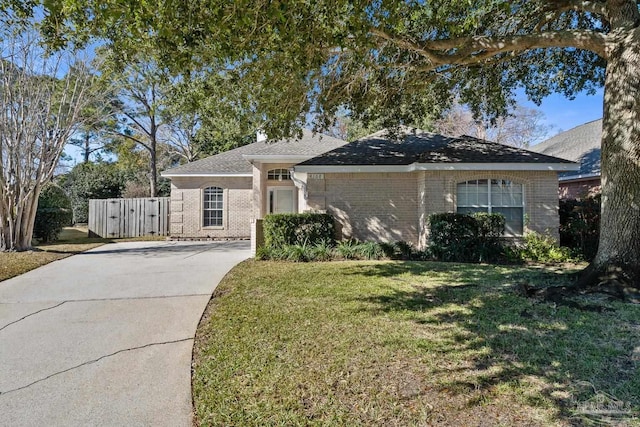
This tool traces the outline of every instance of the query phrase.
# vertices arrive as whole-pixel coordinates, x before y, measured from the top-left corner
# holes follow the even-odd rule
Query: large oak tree
[[[359,119],[387,119],[389,123],[407,122],[439,109],[455,94],[478,114],[499,115],[507,110],[517,88],[522,88],[534,102],[555,91],[570,96],[582,91],[590,92],[605,85],[602,145],[602,220],[599,250],[584,283],[611,283],[637,297],[640,284],[640,14],[636,0],[438,0],[426,2],[414,0],[302,0],[280,1],[260,0],[225,2],[210,0],[193,0],[178,7],[175,1],[113,0],[71,0],[63,2],[46,2],[48,21],[44,29],[53,41],[64,42],[70,30],[80,39],[95,35],[109,39],[122,52],[135,51],[137,38],[151,38],[162,58],[179,69],[223,59],[256,88],[260,111],[265,112],[268,133],[289,133],[303,122],[308,111],[315,113],[316,125],[327,126],[340,108],[346,107]]]

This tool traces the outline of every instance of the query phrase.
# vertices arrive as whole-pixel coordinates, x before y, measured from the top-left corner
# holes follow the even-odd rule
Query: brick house
[[[602,119],[598,119],[584,124],[559,134],[532,147],[531,150],[539,153],[562,158],[579,163],[581,167],[577,170],[559,173],[559,193],[561,199],[579,199],[601,193],[601,153]]]
[[[251,221],[270,213],[287,212],[326,211],[335,217],[343,237],[363,240],[390,241],[404,240],[422,248],[427,243],[427,216],[437,212],[501,212],[507,219],[507,235],[520,236],[527,230],[558,234],[558,172],[576,170],[579,165],[566,160],[469,137],[454,138],[408,129],[400,141],[391,138],[383,131],[350,143],[306,131],[299,141],[258,142],[166,171],[162,175],[171,178],[171,236],[179,238],[248,238],[251,232]]]

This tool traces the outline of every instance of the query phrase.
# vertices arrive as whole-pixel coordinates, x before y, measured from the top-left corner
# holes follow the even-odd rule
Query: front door
[[[273,187],[268,190],[269,196],[269,213],[292,213],[296,212],[295,205],[295,187]]]

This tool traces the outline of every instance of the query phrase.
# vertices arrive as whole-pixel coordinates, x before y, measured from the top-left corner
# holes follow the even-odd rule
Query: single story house
[[[539,153],[562,158],[579,163],[580,167],[577,171],[559,172],[559,191],[561,199],[579,199],[601,193],[601,153],[602,119],[598,119],[584,124],[559,134],[532,147],[531,150]]]
[[[526,229],[558,235],[558,172],[577,170],[578,164],[567,160],[469,137],[454,138],[407,128],[399,138],[382,131],[350,143],[326,136],[304,131],[303,138],[297,141],[258,142],[166,171],[162,175],[171,179],[171,236],[177,238],[248,238],[251,233],[251,222],[270,213],[316,211],[332,213],[344,238],[381,241],[406,241],[423,248],[428,241],[428,215],[440,212],[501,212],[507,219],[506,235],[521,236]]]

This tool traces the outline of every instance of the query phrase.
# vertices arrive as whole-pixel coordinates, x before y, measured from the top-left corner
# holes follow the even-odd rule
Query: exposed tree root
[[[577,296],[588,294],[604,294],[615,299],[632,303],[640,304],[640,267],[635,266],[624,268],[617,266],[610,266],[598,269],[591,265],[577,275],[575,283],[571,285],[544,287],[539,288],[522,283],[520,291],[527,297],[539,299],[583,310],[594,311],[604,311],[598,306],[584,305],[566,299]]]

